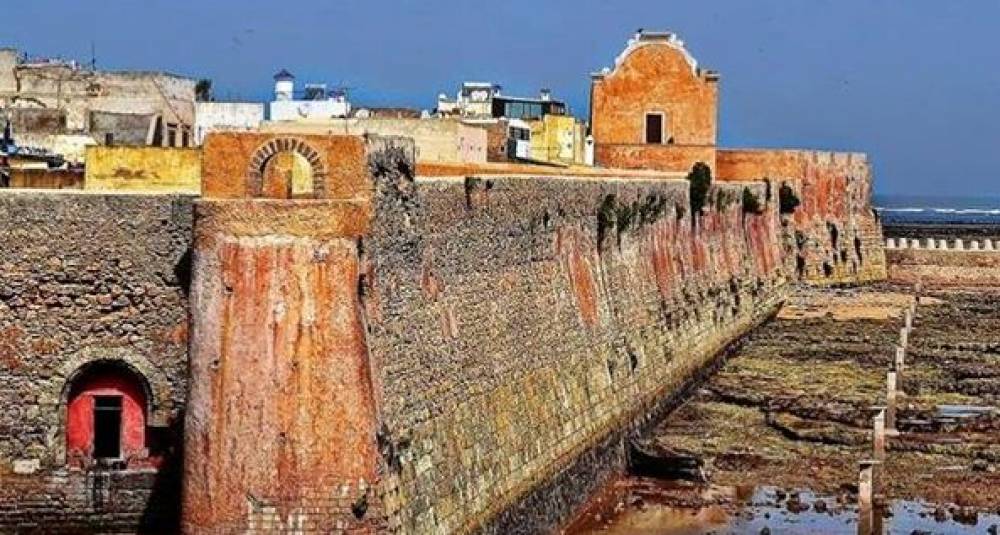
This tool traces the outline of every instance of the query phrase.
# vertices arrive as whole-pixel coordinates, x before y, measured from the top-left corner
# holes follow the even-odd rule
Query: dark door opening
[[[98,459],[116,459],[121,457],[122,396],[94,396],[94,447],[93,458]]]
[[[662,144],[663,140],[663,115],[658,113],[650,113],[646,115],[646,143],[651,144]]]

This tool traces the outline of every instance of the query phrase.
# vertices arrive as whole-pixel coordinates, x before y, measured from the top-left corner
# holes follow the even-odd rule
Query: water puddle
[[[987,406],[963,405],[937,405],[937,411],[936,418],[940,420],[955,421],[962,419],[976,418],[976,417],[995,414],[997,410],[996,408]]]
[[[807,491],[785,492],[773,487],[762,487],[755,490],[749,500],[733,506],[712,505],[694,508],[642,503],[624,508],[608,519],[588,525],[579,530],[572,530],[574,534],[636,535],[779,534],[791,535],[838,534],[857,534],[857,510],[855,504],[844,504],[845,497],[823,496]],[[1000,525],[1000,515],[967,513],[956,519],[944,508],[913,501],[893,501],[890,512],[883,519],[883,532],[890,534],[969,534],[996,533]]]

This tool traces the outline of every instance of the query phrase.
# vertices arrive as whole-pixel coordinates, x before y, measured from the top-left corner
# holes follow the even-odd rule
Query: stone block
[[[40,468],[40,459],[18,459],[13,461],[12,465],[12,469],[15,474],[20,474],[24,475],[36,473]]]

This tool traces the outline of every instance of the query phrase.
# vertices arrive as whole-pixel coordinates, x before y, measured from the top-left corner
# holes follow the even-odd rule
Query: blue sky
[[[700,1],[508,0],[503,2],[342,0],[285,2],[249,0],[34,0],[18,3],[16,19],[0,23],[0,45],[14,45],[31,53],[87,60],[94,41],[99,68],[164,70],[213,79],[217,95],[262,100],[270,95],[272,73],[285,66],[303,80],[351,86],[353,100],[366,104],[432,107],[438,91],[453,93],[463,78],[500,82],[508,93],[533,94],[542,86],[568,101],[575,114],[586,118],[590,72],[610,64],[636,28],[668,29],[679,33],[701,64],[721,72],[720,143],[726,146],[828,148],[868,152],[875,165],[877,193],[1000,195],[1000,48],[995,41],[1000,3],[992,0],[935,1],[913,0],[760,0]]]

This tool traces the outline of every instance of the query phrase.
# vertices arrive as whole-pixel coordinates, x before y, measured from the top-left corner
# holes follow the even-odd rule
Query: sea
[[[876,194],[873,198],[873,203],[885,225],[948,225],[981,226],[985,227],[1000,226],[1000,197],[943,196],[939,195],[888,195]]]

